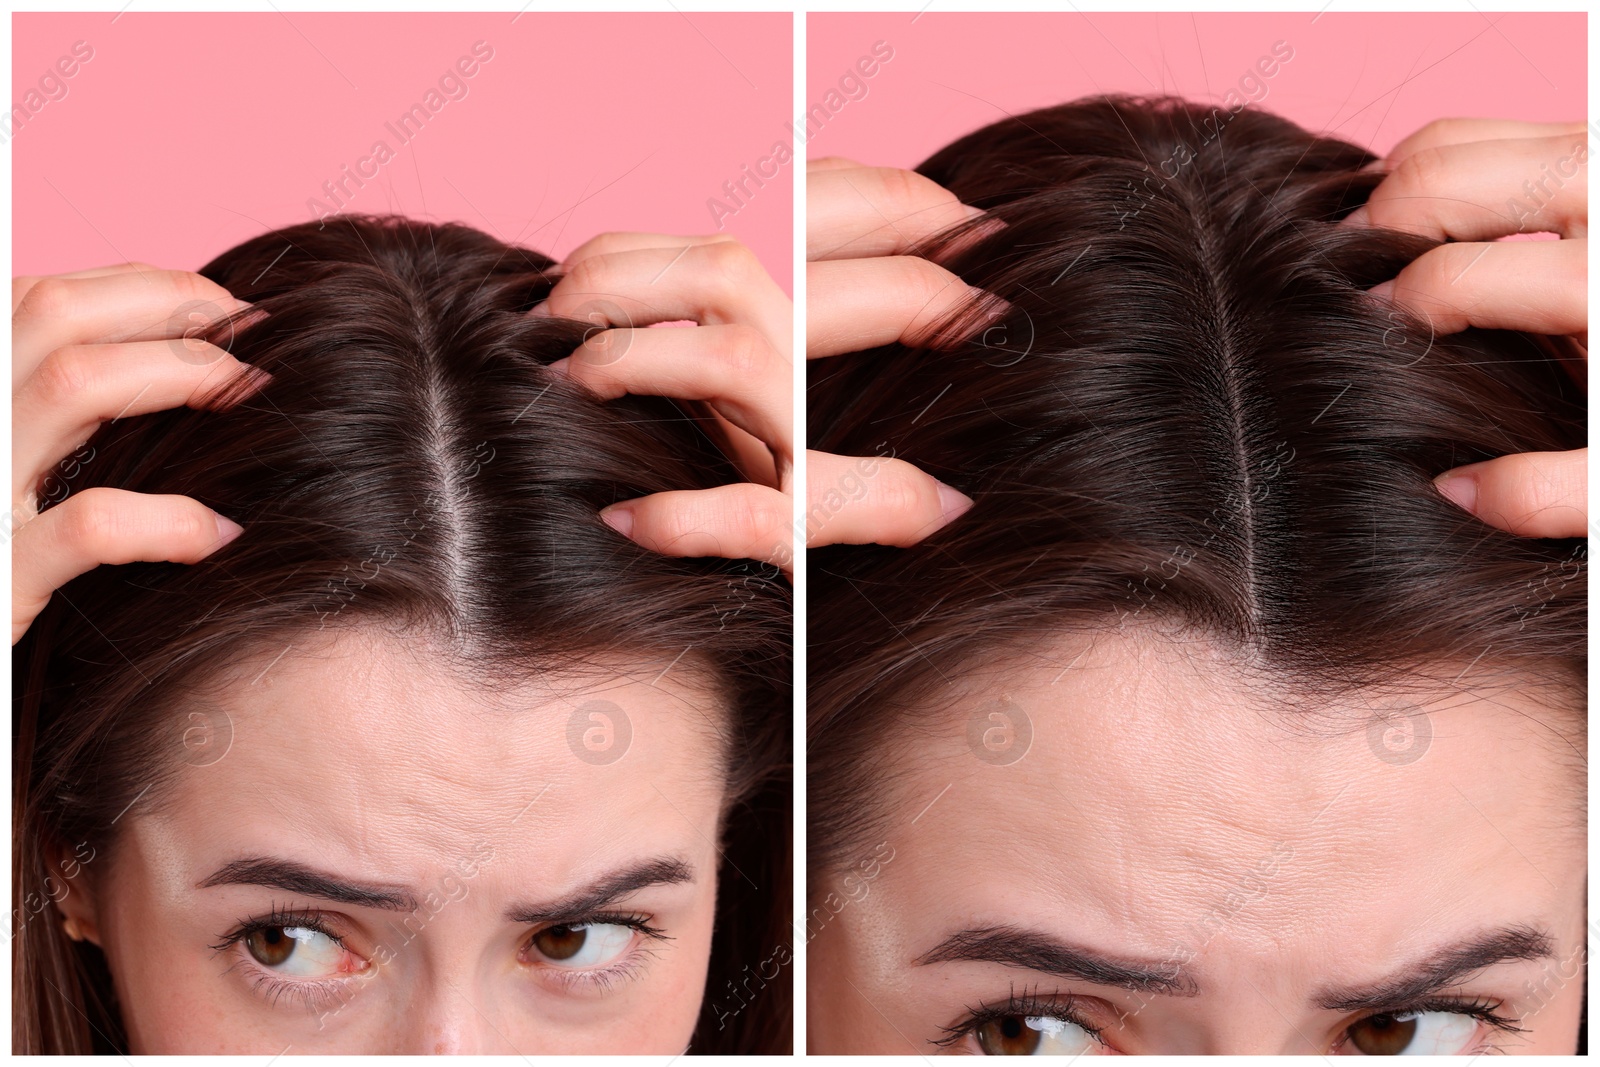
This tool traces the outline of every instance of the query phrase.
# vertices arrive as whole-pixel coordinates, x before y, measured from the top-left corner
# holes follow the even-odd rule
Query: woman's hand
[[[896,342],[921,343],[951,313],[985,295],[932,261],[905,254],[922,240],[981,213],[928,179],[911,171],[871,167],[831,157],[807,163],[807,359],[830,357]],[[972,500],[903,460],[881,457],[844,457],[808,449],[807,545],[876,543],[909,547],[955,519],[971,507]]]
[[[599,326],[573,354],[551,365],[606,399],[631,394],[706,401],[723,423],[746,481],[704,490],[662,492],[609,506],[600,517],[634,542],[665,555],[756,559],[775,564],[792,576],[793,422],[792,303],[746,247],[725,235],[690,237],[637,233],[607,233],[586,242],[564,260],[561,279],[535,313],[592,322]],[[650,324],[692,319],[694,327],[648,328]]]
[[[247,306],[201,276],[138,264],[127,264],[56,276],[13,279],[13,643],[19,640],[59,586],[99,565],[146,561],[197,562],[240,534],[240,526],[187,496],[139,494],[100,486],[72,493],[71,479],[95,458],[84,446],[102,423],[179,406],[205,407],[212,396],[251,369],[217,347],[194,338],[201,329]]]
[[[1402,140],[1383,162],[1388,175],[1346,224],[1383,227],[1451,241],[1427,252],[1373,292],[1399,301],[1427,319],[1438,333],[1458,332],[1472,326],[1576,337],[1586,346],[1587,131],[1583,123],[1539,124],[1500,120],[1441,120]],[[1514,454],[1444,472],[1435,480],[1442,494],[1492,526],[1529,537],[1582,537],[1586,531],[1586,448],[1567,452]],[[1557,241],[1496,241],[1506,235],[1548,231],[1560,235]]]

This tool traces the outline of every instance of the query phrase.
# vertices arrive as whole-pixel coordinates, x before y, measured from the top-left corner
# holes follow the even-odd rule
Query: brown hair
[[[809,568],[809,871],[844,870],[872,830],[886,771],[882,743],[917,698],[979,657],[1039,642],[1041,630],[1092,630],[1157,619],[1215,637],[1295,691],[1321,695],[1475,657],[1549,681],[1580,706],[1585,676],[1586,541],[1524,540],[1488,527],[1443,499],[1430,480],[1451,467],[1510,453],[1583,447],[1587,400],[1561,364],[1578,353],[1571,341],[1480,329],[1435,338],[1425,322],[1363,291],[1393,276],[1434,242],[1393,232],[1337,226],[1381,181],[1366,150],[1251,109],[1230,112],[1167,99],[1098,97],[1006,119],[955,141],[917,169],[986,214],[932,240],[923,252],[1011,306],[994,325],[975,334],[976,306],[920,351],[899,345],[812,365],[809,446],[835,453],[902,457],[974,498],[972,510],[911,549],[843,545],[811,552]]]
[[[694,1052],[790,1052],[787,972],[734,1018],[716,1017],[711,993],[788,940],[790,791],[788,783],[790,590],[778,571],[749,562],[659,557],[618,535],[596,516],[607,504],[663,490],[705,488],[737,480],[705,408],[647,396],[603,402],[544,367],[576,348],[589,325],[525,315],[554,284],[551,259],[461,226],[344,216],[266,234],[221,255],[201,272],[256,308],[208,332],[212,341],[273,377],[263,389],[222,410],[173,410],[103,426],[71,483],[74,493],[96,486],[191,496],[244,526],[240,538],[196,565],[140,564],[95,569],[59,591],[13,653],[16,682],[14,844],[14,1048],[17,1053],[123,1051],[123,1036],[100,950],[65,940],[54,901],[105,864],[117,815],[184,766],[167,723],[185,694],[281,634],[357,622],[428,631],[481,678],[518,677],[620,654],[675,657],[692,646],[693,660],[725,696],[728,790],[711,973]],[[49,842],[77,856],[53,871],[45,849]]]

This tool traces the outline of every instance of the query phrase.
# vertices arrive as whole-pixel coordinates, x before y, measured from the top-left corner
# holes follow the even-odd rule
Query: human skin
[[[1433,122],[1404,139],[1378,164],[1387,175],[1365,204],[1345,219],[1342,225],[1383,227],[1446,241],[1404,268],[1398,277],[1375,288],[1374,293],[1403,304],[1443,335],[1474,327],[1574,336],[1587,345],[1587,186],[1588,130],[1583,123],[1538,123],[1482,119],[1447,119]],[[1587,531],[1587,449],[1562,452],[1517,453],[1443,472],[1435,481],[1448,499],[1491,525],[1527,537],[1583,537]],[[1501,241],[1505,236],[1546,232],[1559,235],[1556,241]],[[1576,366],[1573,373],[1586,377],[1586,368]]]
[[[963,282],[942,266],[910,253],[921,241],[979,213],[933,182],[910,171],[866,166],[847,159],[828,157],[807,163],[807,360],[840,357],[897,341],[925,342],[948,317],[976,299],[1004,304]],[[863,543],[910,546],[963,515],[973,504],[968,497],[900,458],[847,457],[812,449],[807,451],[807,546]]]
[[[390,1053],[682,1053],[690,1040],[705,985],[715,905],[722,776],[714,765],[723,711],[697,685],[688,664],[636,664],[627,673],[546,676],[490,693],[419,642],[368,629],[342,631],[267,651],[178,713],[224,750],[179,760],[173,783],[122,817],[113,850],[84,867],[84,891],[69,894],[60,907],[107,955],[132,1053],[277,1054],[281,1052]],[[315,909],[349,952],[319,939],[295,957],[331,974],[321,1002],[296,996],[318,978],[302,977],[284,994],[254,984],[267,971],[243,943],[213,950],[241,921],[272,914]],[[415,909],[338,902],[301,888],[205,883],[230,863],[259,856],[293,861],[343,881],[409,892]],[[584,935],[596,943],[613,934],[628,945],[595,954],[583,980],[530,950],[538,930],[598,913],[637,916],[664,935],[658,940],[611,922]],[[648,884],[579,913],[559,907],[542,922],[515,921],[510,912],[569,899],[609,875],[658,861],[683,863],[690,880]],[[632,737],[612,763],[578,753],[610,755],[605,734],[569,736],[575,710],[594,700],[610,701],[626,714]],[[628,733],[613,721],[609,745]]]
[[[570,253],[558,268],[561,276],[546,300],[529,312],[591,322],[594,327],[577,351],[549,366],[609,400],[629,393],[705,401],[720,424],[730,457],[746,480],[709,489],[662,492],[613,504],[600,513],[604,522],[642,546],[665,555],[749,558],[774,564],[793,576],[792,514],[794,492],[792,304],[749,249],[726,234],[693,236],[616,232],[594,237]],[[652,330],[654,324],[685,322],[693,326]]]
[[[956,699],[925,708],[914,755],[888,748],[879,756],[884,819],[857,851],[892,855],[868,876],[830,873],[814,888],[808,952],[810,1053],[932,1054],[974,1007],[1006,1004],[1013,990],[1053,1002],[1072,995],[1081,1021],[1102,1029],[1103,1047],[1070,1026],[1062,1034],[1088,1052],[1222,1054],[1351,1052],[1349,1030],[1373,1011],[1325,1007],[1335,990],[1358,990],[1394,978],[1457,944],[1506,928],[1528,928],[1547,937],[1549,951],[1472,970],[1439,994],[1468,1001],[1481,998],[1526,1031],[1507,1034],[1432,1012],[1419,1026],[1475,1030],[1440,1052],[1573,1053],[1582,1001],[1586,856],[1581,717],[1535,686],[1492,687],[1481,663],[1457,682],[1401,695],[1375,692],[1290,709],[1284,691],[1242,672],[1237,661],[1206,640],[1162,636],[1143,626],[1138,632],[1046,647],[1034,658],[963,680]],[[965,960],[919,962],[956,930],[1018,929],[1167,974],[1181,966],[1180,996],[1049,973],[1038,956],[1025,965]],[[1003,698],[1012,727],[984,750],[981,730]],[[1371,723],[1385,709],[1421,709],[1424,717]],[[951,1051],[979,1051],[968,1034]]]
[[[1387,175],[1368,201],[1342,223],[1351,226],[1381,226],[1450,242],[1425,254],[1373,293],[1404,305],[1444,334],[1477,327],[1580,336],[1587,343],[1587,129],[1583,123],[1537,123],[1484,119],[1444,119],[1405,137],[1378,165]],[[807,354],[810,359],[834,357],[894,342],[926,343],[939,322],[974,300],[995,301],[933,262],[908,254],[921,241],[980,212],[918,173],[830,157],[807,162]],[[849,487],[860,460],[815,451],[808,453],[808,515],[827,518],[808,523],[808,545],[855,543],[914,544],[966,512],[967,498],[901,460],[878,462],[861,490],[838,506],[818,508],[830,492]],[[1578,537],[1586,534],[1587,452],[1518,453],[1440,473],[1438,485],[1447,498],[1491,525],[1528,537]],[[1496,242],[1507,234],[1554,231],[1564,239],[1552,242]]]
[[[100,424],[180,406],[208,408],[247,374],[257,386],[270,379],[197,337],[207,327],[250,306],[200,275],[134,262],[47,277],[13,279],[13,645],[63,584],[97,566],[142,561],[199,562],[241,534],[240,525],[188,497],[94,487],[74,493],[70,481],[94,453],[85,446]],[[608,399],[630,393],[706,401],[721,424],[731,457],[745,480],[709,489],[658,493],[611,505],[600,516],[626,537],[664,555],[762,559],[792,573],[793,441],[792,303],[746,247],[724,234],[689,237],[640,233],[604,233],[586,242],[565,259],[560,280],[532,314],[567,316],[595,326],[579,350],[549,366]],[[693,329],[647,329],[655,323],[693,321]]]
[[[60,585],[101,564],[146,561],[196,562],[229,542],[242,531],[236,523],[186,496],[134,493],[102,486],[71,493],[71,478],[94,454],[83,448],[102,422],[183,406],[203,408],[252,369],[196,337],[200,329],[249,306],[208,280],[190,272],[162,270],[145,263],[127,263],[49,277],[19,277],[13,279],[13,461],[11,522],[13,527],[13,645],[21,637]]]

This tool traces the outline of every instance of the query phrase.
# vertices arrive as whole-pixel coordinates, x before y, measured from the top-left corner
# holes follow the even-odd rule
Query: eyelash
[[[338,1001],[350,978],[287,979],[267,970],[245,951],[239,951],[239,957],[229,970],[245,967],[254,990],[272,1006],[285,996],[298,997],[306,1010],[315,1013]],[[342,947],[346,947],[344,939],[328,926],[322,913],[311,909],[281,908],[274,904],[267,916],[243,919],[236,923],[234,929],[209,947],[218,954],[234,949],[253,933],[276,927],[297,927],[317,931]]]
[[[1019,995],[1013,990],[1005,1003],[968,1008],[967,1018],[951,1027],[940,1027],[948,1035],[933,1044],[946,1049],[955,1045],[985,1024],[1011,1016],[1051,1017],[1064,1020],[1083,1029],[1096,1041],[1103,1043],[1100,1036],[1104,1029],[1088,1023],[1072,1006],[1079,997],[1047,995],[1042,996],[1026,991]],[[1346,1025],[1345,1030],[1366,1019],[1381,1015],[1439,1012],[1467,1015],[1501,1033],[1525,1033],[1525,1029],[1499,1013],[1500,1004],[1483,998],[1465,1000],[1435,996],[1404,1006],[1366,1014]]]
[[[523,956],[531,951],[532,938],[542,931],[556,925],[576,926],[583,925],[618,925],[628,927],[644,937],[642,941],[625,953],[624,957],[604,968],[592,970],[562,968],[552,964],[542,965],[551,978],[565,990],[586,988],[603,993],[607,992],[620,982],[636,977],[646,960],[655,956],[654,949],[646,946],[651,942],[665,942],[673,939],[651,923],[649,916],[633,913],[618,913],[604,912],[542,924],[529,932],[523,943]],[[530,961],[529,966],[541,966],[538,962]]]
[[[1013,989],[1004,1003],[967,1008],[968,1017],[953,1026],[940,1028],[948,1035],[934,1042],[936,1046],[947,1048],[953,1046],[985,1024],[1010,1016],[1052,1017],[1066,1021],[1083,1029],[1098,1043],[1104,1027],[1098,1027],[1088,1023],[1072,1005],[1081,998],[1073,996],[1040,995],[1027,991],[1019,994]]]
[[[322,913],[309,909],[281,909],[275,904],[268,915],[249,918],[239,920],[232,931],[222,936],[218,942],[209,946],[215,953],[223,953],[255,932],[277,927],[299,927],[316,930],[342,946],[343,940],[325,925]]]
[[[555,925],[609,924],[625,926],[643,936],[644,941],[616,963],[598,970],[564,969],[550,964],[543,968],[558,985],[567,990],[586,987],[603,993],[637,974],[644,962],[655,954],[645,943],[671,941],[672,937],[651,924],[650,915],[608,912],[545,923],[531,930],[523,942],[523,954],[531,950],[531,938],[541,931]],[[232,967],[247,967],[253,988],[272,1006],[285,996],[298,997],[306,1009],[315,1013],[338,1001],[350,978],[286,979],[263,967],[242,950]],[[254,933],[271,928],[298,927],[317,931],[344,948],[345,940],[329,927],[323,914],[312,909],[282,908],[274,904],[266,916],[240,919],[232,930],[209,947],[218,954],[233,950]]]
[[[1469,1000],[1447,997],[1430,997],[1410,1004],[1379,1011],[1370,1011],[1348,1024],[1345,1029],[1376,1016],[1433,1012],[1467,1015],[1490,1027],[1497,1032],[1506,1034],[1525,1033],[1526,1029],[1518,1025],[1515,1021],[1500,1014],[1501,1003],[1480,997]]]

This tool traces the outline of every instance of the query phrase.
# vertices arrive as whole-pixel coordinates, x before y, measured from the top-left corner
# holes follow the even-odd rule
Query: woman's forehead
[[[1206,649],[1157,656],[1152,643],[1103,639],[1062,660],[1044,654],[1008,670],[994,670],[926,718],[914,735],[915,757],[898,745],[880,798],[887,812],[878,825],[898,855],[884,884],[903,879],[980,910],[1020,886],[1068,910],[1103,915],[1144,936],[1185,927],[1248,884],[1253,903],[1235,930],[1256,926],[1270,941],[1307,915],[1373,923],[1430,923],[1444,908],[1495,913],[1516,902],[1565,901],[1561,887],[1581,886],[1584,855],[1581,778],[1551,750],[1566,744],[1547,723],[1567,717],[1542,704],[1539,689],[1437,687],[1346,694],[1321,710],[1300,701],[1292,711]],[[1292,717],[1319,714],[1315,729]]]
[[[714,832],[723,782],[706,764],[707,749],[726,713],[689,672],[662,675],[662,663],[620,663],[615,671],[549,672],[517,684],[477,685],[456,666],[390,638],[343,634],[243,665],[229,682],[175,708],[174,771],[149,810],[186,840],[201,843],[237,837],[240,849],[277,840],[310,841],[326,854],[394,867],[397,875],[428,856],[450,854],[479,839],[541,848],[550,864],[566,853],[592,853],[597,831],[621,837],[674,820],[690,833]],[[205,746],[185,747],[203,725]],[[661,803],[665,791],[686,815]]]

